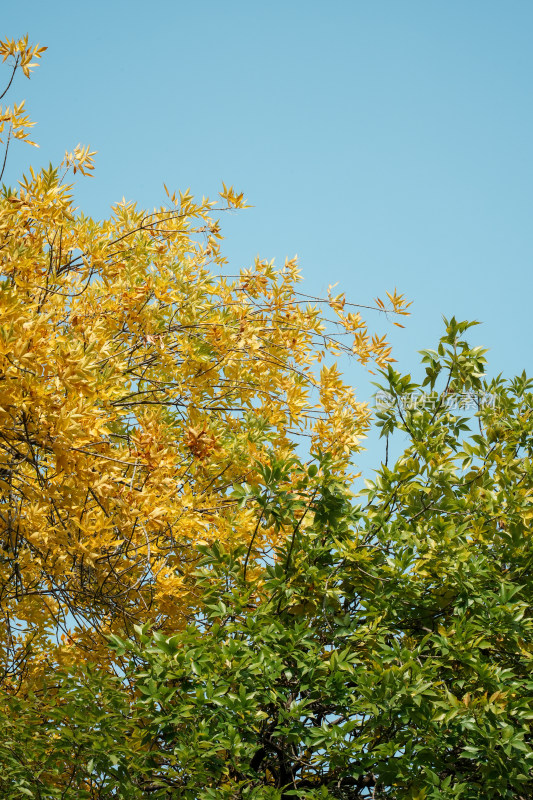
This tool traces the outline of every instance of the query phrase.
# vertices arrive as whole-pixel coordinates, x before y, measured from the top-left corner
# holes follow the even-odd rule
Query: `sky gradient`
[[[533,196],[533,111],[531,81],[533,73],[533,4],[528,0],[446,0],[370,0],[238,2],[95,1],[84,7],[58,0],[47,4],[33,0],[2,9],[0,38],[24,35],[49,47],[30,83],[20,78],[9,96],[10,102],[25,97],[41,150],[32,152],[21,144],[14,149],[5,180],[14,184],[23,168],[57,162],[80,141],[98,151],[95,177],[78,183],[76,202],[88,215],[107,216],[110,205],[124,196],[148,208],[164,201],[163,185],[215,197],[223,181],[244,192],[253,208],[221,220],[231,271],[250,265],[256,255],[281,262],[298,253],[308,294],[324,294],[335,281],[351,301],[366,304],[396,287],[414,303],[404,332],[375,315],[366,317],[376,330],[390,335],[401,370],[417,369],[417,350],[434,345],[442,329],[442,315],[482,321],[469,338],[490,349],[490,373],[532,371],[530,350],[533,249],[530,220]],[[369,378],[360,365],[343,365],[361,400],[370,399]]]

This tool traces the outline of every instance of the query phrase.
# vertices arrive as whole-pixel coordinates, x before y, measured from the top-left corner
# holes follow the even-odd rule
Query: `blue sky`
[[[528,0],[404,0],[253,2],[97,0],[86,6],[28,1],[3,8],[0,37],[18,37],[26,33],[49,48],[30,83],[19,80],[9,99],[26,98],[41,149],[37,152],[18,146],[5,178],[13,184],[30,156],[34,165],[60,161],[65,150],[82,141],[98,151],[96,178],[80,182],[76,200],[86,213],[105,217],[111,204],[124,196],[150,208],[164,200],[162,184],[214,196],[223,180],[244,192],[254,208],[223,220],[225,251],[234,269],[249,265],[257,255],[280,262],[298,253],[308,293],[321,294],[336,280],[352,301],[366,304],[396,287],[414,302],[405,332],[397,330],[376,315],[369,322],[390,335],[402,370],[415,369],[420,348],[433,346],[442,329],[441,315],[482,320],[469,338],[490,349],[491,373],[530,371],[530,302],[533,247],[530,222],[533,196],[533,110],[531,86],[533,71],[533,4]],[[346,366],[349,381],[359,388],[359,399],[368,399],[371,391],[366,373],[356,364]]]

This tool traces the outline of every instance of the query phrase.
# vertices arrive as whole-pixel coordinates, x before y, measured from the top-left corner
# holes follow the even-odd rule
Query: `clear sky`
[[[226,254],[235,269],[249,265],[257,255],[280,262],[298,253],[308,293],[321,294],[336,280],[352,301],[366,304],[396,287],[414,302],[405,332],[397,330],[376,315],[369,322],[392,338],[401,369],[415,369],[420,348],[433,346],[442,329],[441,315],[483,321],[469,338],[488,348],[492,373],[532,372],[530,351],[533,250],[531,219],[533,192],[533,2],[529,0],[292,0],[261,2],[95,0],[86,6],[62,0],[4,3],[0,20],[0,38],[29,35],[49,48],[30,82],[20,79],[9,97],[26,97],[40,151],[18,145],[5,178],[13,184],[30,156],[34,165],[57,161],[80,141],[98,151],[96,177],[80,182],[77,201],[87,214],[106,216],[110,205],[124,196],[150,208],[164,200],[162,184],[214,196],[223,180],[243,192],[255,208],[222,220]],[[371,397],[368,376],[357,364],[347,370],[361,400]]]

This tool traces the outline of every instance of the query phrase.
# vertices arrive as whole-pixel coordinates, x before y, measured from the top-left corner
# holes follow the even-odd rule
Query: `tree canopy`
[[[532,566],[533,380],[487,377],[484,349],[467,343],[474,323],[448,320],[436,350],[422,350],[422,377],[417,380],[394,369],[389,344],[370,331],[342,294],[312,299],[299,291],[297,264],[289,260],[281,270],[262,260],[232,275],[223,255],[218,214],[245,207],[243,195],[223,185],[218,203],[167,190],[164,205],[149,212],[123,200],[105,221],[92,220],[74,207],[74,174],[91,174],[94,152],[80,145],[57,167],[33,171],[0,191],[0,692],[0,794],[8,800],[142,800],[290,800],[379,800],[525,800],[533,795]],[[352,458],[371,422],[369,407],[358,402],[333,359],[347,352],[379,373],[376,422],[385,443],[382,462],[359,490],[354,483]],[[24,40],[0,42],[0,54],[12,68],[5,94],[20,69],[27,77],[44,50]],[[6,147],[2,176],[13,139],[28,140],[31,123],[21,104],[0,110],[0,132]],[[407,314],[405,300],[394,292],[376,311]]]
[[[3,745],[8,778],[4,777],[4,795],[23,785],[33,797],[149,797],[218,800],[233,798],[448,799],[529,798],[533,790],[532,680],[533,635],[531,565],[533,382],[524,375],[512,380],[485,380],[483,349],[470,347],[463,336],[470,324],[451,320],[437,350],[423,350],[424,378],[419,382],[390,368],[381,373],[389,403],[378,421],[385,436],[405,435],[406,447],[393,465],[384,463],[356,496],[335,470],[331,455],[307,465],[276,461],[256,467],[262,477],[259,489],[246,484],[234,493],[241,504],[252,508],[257,519],[289,531],[266,562],[241,543],[196,544],[202,556],[193,577],[205,604],[186,626],[170,635],[149,625],[137,627],[134,638],[111,637],[110,646],[125,659],[125,674],[119,680],[87,668],[56,679],[36,700],[12,699],[8,715],[20,753],[11,744]],[[471,412],[451,406],[450,400],[475,406]],[[288,488],[284,480],[289,470],[299,477]],[[20,738],[20,718],[27,733]]]
[[[0,562],[0,601],[4,634],[0,641],[0,663],[4,675],[18,681],[22,661],[37,674],[83,650],[94,659],[106,633],[132,631],[131,624],[149,619],[164,628],[167,620],[183,620],[198,601],[188,582],[196,540],[247,542],[256,522],[252,514],[229,497],[232,487],[246,480],[257,483],[253,462],[275,455],[281,457],[292,453],[301,434],[310,452],[326,449],[339,457],[345,470],[369,424],[369,411],[344,382],[332,358],[348,351],[364,364],[386,365],[392,358],[384,337],[371,336],[359,312],[350,309],[343,295],[312,299],[298,291],[299,271],[293,259],[279,269],[262,260],[231,275],[221,249],[220,213],[245,207],[243,195],[223,185],[218,203],[167,190],[165,204],[148,212],[125,200],[114,205],[108,220],[93,220],[74,206],[74,174],[91,175],[94,152],[81,145],[66,154],[62,164],[37,171],[30,168],[14,188],[4,185],[0,194],[0,517],[3,550]],[[45,48],[30,45],[27,38],[0,43],[0,53],[12,69],[7,89],[19,69],[28,77]],[[14,139],[29,140],[30,121],[22,104],[0,110],[0,133],[8,150]],[[273,547],[273,531],[262,529],[256,547]],[[393,293],[387,308],[405,314],[405,300]],[[49,642],[58,629],[64,635],[54,650]]]

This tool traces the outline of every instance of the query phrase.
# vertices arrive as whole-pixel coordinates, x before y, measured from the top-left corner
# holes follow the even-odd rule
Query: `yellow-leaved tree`
[[[299,273],[294,260],[279,269],[259,259],[251,268],[229,277],[221,249],[219,212],[246,207],[242,195],[224,186],[218,204],[169,191],[163,206],[148,212],[125,200],[114,206],[108,219],[97,222],[74,207],[72,176],[91,174],[94,153],[80,145],[57,167],[26,173],[15,188],[3,187],[0,198],[0,571],[0,677],[5,681],[37,678],[47,666],[89,653],[93,661],[107,652],[102,634],[130,631],[133,622],[151,620],[162,629],[178,625],[199,600],[191,594],[187,577],[196,562],[194,546],[199,540],[249,542],[256,528],[256,515],[230,496],[235,484],[258,482],[255,461],[289,457],[303,434],[311,451],[329,451],[337,458],[338,470],[346,470],[369,423],[369,410],[344,383],[331,357],[350,352],[363,364],[385,365],[392,359],[385,339],[370,335],[362,318],[341,295],[312,300],[298,291]],[[45,48],[30,45],[28,39],[0,42],[0,53],[12,70],[7,89],[19,69],[27,76]],[[13,139],[28,140],[29,122],[22,104],[0,108],[0,138],[7,151]],[[395,293],[376,310],[407,314],[404,298]],[[264,528],[255,543],[266,550],[273,544],[274,531]]]

